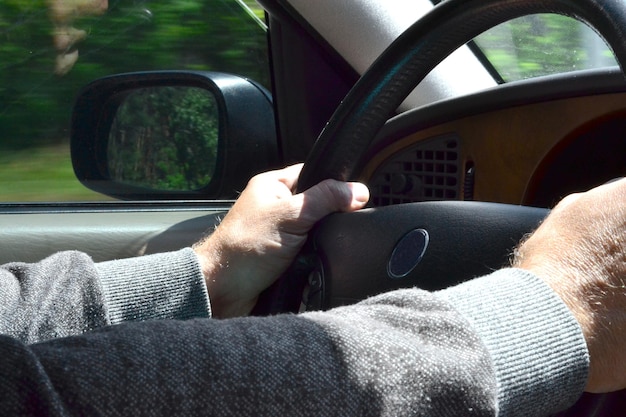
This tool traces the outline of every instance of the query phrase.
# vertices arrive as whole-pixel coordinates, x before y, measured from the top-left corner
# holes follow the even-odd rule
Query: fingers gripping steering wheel
[[[542,13],[553,13],[572,17],[592,27],[611,47],[623,71],[626,67],[626,0],[446,0],[434,8],[397,38],[358,81],[337,109],[318,138],[306,160],[298,181],[297,191],[301,192],[325,179],[332,178],[345,181],[354,179],[363,156],[378,132],[416,85],[423,80],[430,71],[451,53],[483,32],[499,24],[521,16]],[[297,311],[306,277],[297,272],[299,263],[303,262],[301,257],[290,270],[272,287],[262,294],[255,310],[256,315],[292,311]]]

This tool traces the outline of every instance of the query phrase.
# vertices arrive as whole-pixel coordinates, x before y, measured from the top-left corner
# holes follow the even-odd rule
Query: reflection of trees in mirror
[[[218,134],[219,124],[217,107],[214,96],[207,91],[199,88],[183,87],[156,87],[136,90],[126,96],[123,103],[119,108],[110,134],[108,148],[109,174],[116,180],[144,187],[163,190],[194,190],[206,186],[210,181],[215,168],[218,143]]]

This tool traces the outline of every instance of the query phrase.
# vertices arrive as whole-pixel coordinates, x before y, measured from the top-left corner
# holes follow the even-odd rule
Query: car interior
[[[429,1],[413,2],[409,13],[405,1],[356,1],[260,0],[265,11],[272,78],[271,91],[250,79],[216,71],[145,71],[107,77],[86,85],[76,99],[71,130],[72,159],[77,177],[86,186],[113,199],[98,202],[28,203],[0,203],[0,262],[37,261],[57,251],[80,249],[100,261],[174,250],[192,244],[215,227],[253,174],[295,162],[306,162],[298,184],[299,192],[326,178],[364,181],[371,189],[369,208],[355,213],[330,215],[315,228],[304,251],[288,272],[261,298],[256,314],[333,308],[391,289],[414,286],[434,291],[506,266],[516,243],[537,226],[560,198],[624,176],[626,161],[626,76],[626,5],[592,0],[527,1],[522,6],[511,0],[447,0],[433,8]],[[113,174],[110,148],[119,110],[133,92],[143,88],[193,87],[215,97],[219,127],[216,163],[210,183],[198,189],[167,190],[127,181]],[[610,46],[619,65],[555,74],[501,84],[467,44],[482,32],[514,18],[537,13],[559,13],[591,25]],[[623,392],[609,395],[585,395],[565,416],[613,415],[625,405]]]

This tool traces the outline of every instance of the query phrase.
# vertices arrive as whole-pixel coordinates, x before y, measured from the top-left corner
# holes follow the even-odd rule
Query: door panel
[[[97,261],[116,259],[179,249],[191,245],[198,240],[206,233],[212,231],[226,212],[225,208],[216,207],[212,209],[168,210],[161,208],[159,210],[101,211],[30,213],[26,215],[19,213],[0,214],[0,264],[16,261],[32,262],[37,261],[53,253],[64,250],[80,250],[89,254]]]

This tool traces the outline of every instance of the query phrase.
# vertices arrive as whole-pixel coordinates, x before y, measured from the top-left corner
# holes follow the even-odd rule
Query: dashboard
[[[564,74],[503,85],[484,92],[441,102],[398,115],[387,123],[369,150],[360,179],[370,184],[373,206],[381,206],[419,201],[470,200],[549,207],[571,192],[581,191],[623,175],[626,170],[626,83],[619,70],[615,69]]]

